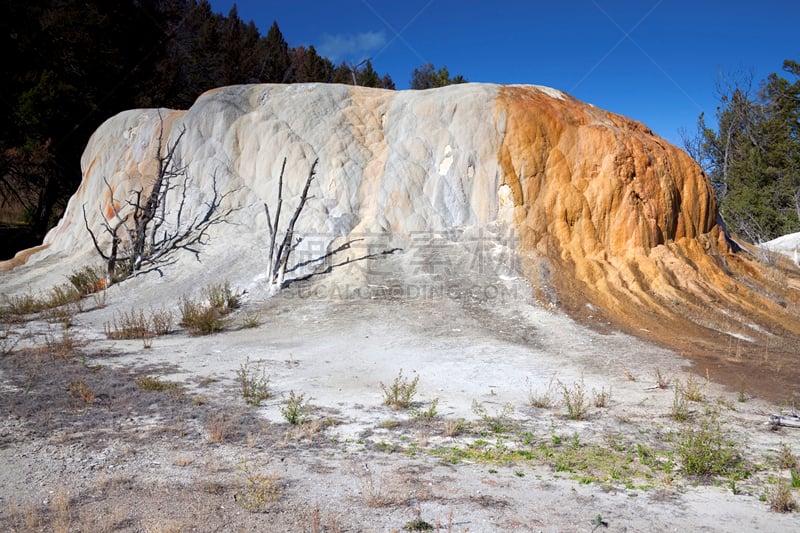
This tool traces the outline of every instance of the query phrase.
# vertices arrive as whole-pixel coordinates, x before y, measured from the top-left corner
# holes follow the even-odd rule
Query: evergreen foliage
[[[720,84],[720,105],[717,109],[717,131],[707,126],[703,115],[699,116],[697,134],[692,138],[684,137],[684,145],[691,155],[700,162],[714,185],[720,205],[720,210],[729,230],[755,243],[770,240],[784,234],[800,231],[800,87],[800,63],[786,59],[782,69],[792,81],[773,73],[762,83],[759,91],[753,91],[751,80],[747,77]]]
[[[417,90],[436,88],[454,84],[466,83],[467,81],[461,74],[451,77],[446,65],[436,70],[433,64],[428,63],[417,68],[412,72],[412,76],[410,82],[410,88]]]

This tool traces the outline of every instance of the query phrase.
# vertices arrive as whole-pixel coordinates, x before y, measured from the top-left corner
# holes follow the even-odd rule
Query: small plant
[[[543,391],[534,392],[529,384],[528,400],[530,405],[537,408],[547,409],[553,407],[555,403],[554,393],[555,375],[548,384],[547,388]]]
[[[288,398],[284,406],[280,407],[280,411],[286,421],[292,425],[299,425],[304,423],[308,420],[310,407],[309,406],[309,400],[306,400],[303,393],[297,394],[292,389]]]
[[[70,498],[66,489],[60,487],[51,500],[50,509],[52,514],[51,523],[52,530],[57,533],[70,531],[72,527],[73,517],[73,511]]]
[[[267,512],[271,506],[280,496],[282,492],[280,482],[278,477],[256,471],[244,458],[239,468],[239,483],[240,487],[238,491],[235,495],[235,499],[243,508],[249,512]]]
[[[225,440],[228,432],[228,420],[223,413],[210,414],[206,420],[206,429],[208,433],[207,441],[213,443],[220,443]]]
[[[41,300],[40,300],[30,293],[6,297],[6,303],[4,309],[8,314],[18,316],[30,314],[38,312],[45,308]]]
[[[427,409],[416,408],[411,411],[413,417],[420,420],[432,420],[438,416],[437,408],[439,400],[438,396],[431,401],[431,402]]]
[[[685,384],[681,385],[679,381],[676,380],[676,388],[681,388],[684,396],[688,401],[695,402],[701,402],[705,400],[705,396],[703,392],[704,385],[701,384],[694,375],[690,375],[686,380]]]
[[[623,364],[622,368],[624,376],[630,381],[635,382],[636,378]]]
[[[94,304],[94,307],[100,309],[105,308],[107,304],[107,293],[105,289],[92,295],[92,299]]]
[[[248,315],[243,318],[241,324],[241,329],[250,329],[255,328],[259,326],[259,319],[257,315]]]
[[[364,464],[363,469],[359,469],[358,476],[361,487],[361,494],[364,502],[367,506],[375,508],[393,505],[398,505],[406,501],[408,495],[399,490],[386,475],[378,474],[371,469],[368,464]]]
[[[466,421],[462,418],[457,419],[449,419],[444,421],[443,427],[444,435],[450,437],[454,437],[458,435],[466,429]]]
[[[665,375],[661,372],[660,368],[656,367],[656,383],[657,387],[661,389],[665,389],[669,387],[671,381],[669,377]]]
[[[793,469],[798,466],[798,458],[794,453],[790,445],[786,444],[785,442],[781,442],[778,454],[778,461],[780,468],[785,469]]]
[[[228,281],[226,281],[222,284],[210,284],[203,290],[203,294],[207,300],[209,305],[219,313],[224,316],[229,314],[239,307],[239,301],[242,294],[232,290]]]
[[[143,347],[145,349],[151,349],[153,344],[153,335],[148,332],[142,337]]]
[[[421,518],[418,517],[408,522],[403,526],[403,530],[408,531],[430,531],[434,530],[434,526]]]
[[[591,525],[593,526],[592,531],[593,532],[602,526],[603,527],[608,527],[608,522],[604,520],[600,514],[599,514],[592,520]]]
[[[78,310],[77,307],[73,307],[72,305],[67,305],[60,307],[49,307],[44,309],[41,313],[40,317],[51,323],[60,323],[64,329],[71,327],[73,318]]]
[[[562,395],[567,412],[568,418],[572,420],[584,420],[588,414],[588,400],[584,382],[582,377],[576,382],[570,387],[560,381],[557,381],[562,391]]]
[[[674,420],[681,422],[687,421],[690,417],[690,412],[688,402],[680,387],[675,387],[673,397],[671,416]]]
[[[51,359],[71,360],[75,354],[77,348],[79,344],[75,336],[71,333],[69,329],[63,329],[60,338],[50,333],[45,334],[45,340],[46,346],[45,348]]]
[[[165,391],[174,391],[180,387],[177,383],[169,381],[162,381],[156,376],[140,376],[136,381],[138,387],[143,390],[162,392]]]
[[[604,386],[598,393],[593,387],[592,391],[593,401],[594,406],[598,408],[602,408],[606,407],[609,403],[611,398],[611,387],[607,392]]]
[[[787,483],[779,482],[773,486],[771,490],[767,493],[766,500],[773,511],[784,513],[790,512],[795,508],[796,503],[793,497],[791,489]]]
[[[741,403],[745,403],[747,401],[746,388],[746,379],[743,375],[739,381],[737,400]]]
[[[255,406],[259,406],[261,402],[271,396],[269,385],[270,378],[265,372],[263,367],[260,368],[260,372],[256,369],[251,368],[249,357],[237,372],[237,377],[241,387],[243,397],[246,403]]]
[[[137,312],[134,308],[129,312],[122,312],[111,321],[104,324],[104,333],[108,339],[140,339],[149,333],[149,322],[141,309]]]
[[[173,328],[174,318],[173,312],[162,308],[158,310],[151,309],[150,320],[150,326],[149,328],[152,333],[157,336],[166,335],[172,332]]]
[[[212,284],[201,290],[206,303],[183,297],[180,302],[181,324],[193,334],[202,335],[210,334],[224,329],[228,321],[224,318],[239,307],[239,301],[242,294],[232,290],[227,280],[224,284]]]
[[[91,404],[94,402],[95,396],[89,386],[83,380],[76,380],[74,381],[70,381],[68,391],[73,397],[81,400],[87,404]]]
[[[102,267],[88,266],[84,266],[83,268],[72,272],[68,277],[68,280],[81,295],[87,295],[95,293],[105,289],[106,283],[104,272]]]
[[[391,385],[387,387],[383,382],[379,383],[384,393],[384,404],[390,406],[393,410],[407,409],[412,405],[413,399],[416,394],[419,376],[410,381],[403,375],[401,368],[398,375],[394,380]]]
[[[157,311],[151,310],[150,316],[146,316],[143,309],[136,310],[132,308],[130,312],[121,312],[109,322],[104,323],[104,333],[108,339],[143,339],[146,348],[151,346],[153,336],[164,335],[172,331],[173,316],[172,312],[162,309]]]
[[[510,403],[504,404],[501,409],[495,411],[493,415],[489,414],[484,406],[475,400],[472,401],[472,411],[480,417],[486,429],[492,433],[504,433],[514,428],[515,424],[510,417],[514,410],[514,406]]]
[[[43,305],[47,308],[55,308],[74,303],[80,300],[82,295],[75,287],[70,284],[61,284],[51,288]]]
[[[720,423],[718,412],[708,412],[696,427],[684,429],[677,443],[676,452],[682,463],[684,473],[688,475],[736,475],[741,472],[742,460],[741,455],[733,442],[728,441]]]
[[[180,302],[181,325],[187,328],[190,333],[197,335],[206,335],[220,331],[228,324],[223,315],[217,308],[183,297]]]

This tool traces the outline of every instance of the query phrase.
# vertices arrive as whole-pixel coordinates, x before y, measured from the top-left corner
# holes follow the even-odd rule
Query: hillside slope
[[[426,91],[389,91],[337,85],[234,85],[206,93],[187,111],[131,110],[110,118],[92,137],[82,158],[83,180],[58,226],[48,234],[42,247],[24,252],[1,267],[4,295],[57,284],[72,270],[99,260],[86,226],[94,230],[104,251],[111,245],[102,223],[129,216],[133,194],[151,187],[158,168],[157,151],[176,144],[176,165],[186,169],[166,203],[167,231],[179,211],[184,222],[201,215],[217,200],[216,213],[226,213],[224,223],[212,226],[197,255],[177,252],[158,271],[122,283],[135,293],[150,284],[179,293],[196,289],[206,279],[226,278],[257,297],[270,295],[265,279],[268,223],[263,204],[275,210],[280,172],[285,158],[283,222],[289,218],[314,160],[318,161],[308,203],[296,228],[298,244],[290,277],[299,279],[346,263],[390,253],[409,257],[395,277],[402,286],[467,274],[485,261],[502,263],[507,272],[523,275],[540,301],[601,329],[611,326],[677,349],[682,354],[701,362],[696,369],[732,385],[746,374],[749,383],[773,399],[783,400],[797,390],[800,372],[794,364],[800,340],[800,274],[788,261],[760,262],[750,254],[734,251],[718,223],[713,191],[697,163],[640,124],[578,101],[561,92],[544,87],[467,84]],[[473,250],[470,265],[438,262],[435,249],[442,243],[458,243]],[[358,267],[347,275],[347,291],[370,285],[374,271]]]

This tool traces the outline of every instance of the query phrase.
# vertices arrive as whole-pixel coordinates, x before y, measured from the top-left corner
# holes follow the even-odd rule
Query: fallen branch
[[[770,415],[770,425],[774,428],[781,426],[795,428],[800,428],[800,415],[796,410],[788,411],[784,410],[781,414],[774,414]]]

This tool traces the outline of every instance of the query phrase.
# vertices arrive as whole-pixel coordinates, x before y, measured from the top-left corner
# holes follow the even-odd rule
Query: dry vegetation
[[[115,452],[120,466],[136,458],[137,450],[155,442],[171,443],[170,467],[181,469],[197,481],[183,504],[185,512],[142,518],[120,503],[130,497],[154,506],[153,499],[180,493],[175,481],[160,480],[154,493],[141,478],[105,476],[67,490],[53,486],[52,497],[44,504],[32,502],[10,505],[0,524],[7,529],[70,531],[91,526],[93,530],[180,531],[216,520],[201,510],[232,503],[247,515],[265,515],[308,531],[346,531],[365,516],[346,517],[307,498],[296,487],[298,473],[286,474],[282,462],[297,459],[324,484],[327,475],[344,478],[337,465],[350,461],[346,474],[358,497],[347,504],[394,513],[395,529],[451,531],[473,530],[451,513],[434,516],[423,505],[445,507],[449,499],[448,483],[435,483],[425,469],[447,464],[457,469],[479,468],[489,480],[506,472],[513,479],[546,476],[603,491],[625,490],[633,494],[678,494],[688,486],[718,486],[736,496],[760,498],[764,508],[779,513],[794,512],[800,480],[800,466],[791,445],[783,441],[769,453],[749,444],[741,423],[745,392],[739,391],[738,403],[715,394],[711,380],[654,370],[653,385],[638,383],[624,367],[612,391],[612,383],[562,380],[554,375],[542,390],[529,385],[526,403],[472,401],[472,420],[439,413],[440,397],[418,401],[426,386],[424,371],[409,378],[400,369],[391,384],[374,383],[375,394],[381,395],[385,418],[349,441],[331,429],[348,422],[336,418],[334,405],[311,405],[309,395],[274,382],[263,360],[245,362],[225,382],[235,399],[210,398],[201,391],[220,380],[203,381],[197,389],[163,378],[172,368],[116,368],[100,361],[113,361],[114,354],[85,342],[64,322],[35,334],[23,334],[25,323],[47,323],[49,310],[75,305],[62,288],[43,299],[29,296],[9,299],[3,313],[1,370],[7,390],[1,408],[20,423],[14,432],[1,435],[5,446],[32,439],[54,439],[62,446],[81,444],[92,454],[110,447],[108,428],[128,446]],[[191,317],[210,313],[222,321],[239,307],[241,296],[226,283],[205,288],[201,302],[184,298],[180,305],[185,333],[173,332],[171,311],[161,309],[120,311],[105,327],[106,337],[117,340],[223,331],[223,326],[207,328]],[[653,406],[630,405],[617,391],[620,383],[651,393]],[[285,423],[269,425],[257,412],[267,401],[276,406]],[[489,498],[468,500],[476,508],[499,504]],[[74,289],[89,298],[79,286],[95,287],[91,281],[81,281]],[[764,433],[755,437],[767,442],[773,437]],[[215,454],[226,449],[226,460]]]

